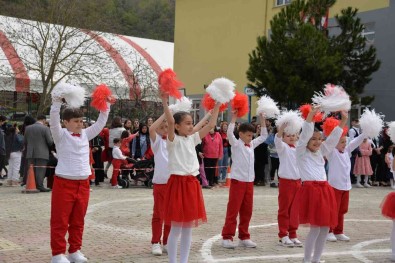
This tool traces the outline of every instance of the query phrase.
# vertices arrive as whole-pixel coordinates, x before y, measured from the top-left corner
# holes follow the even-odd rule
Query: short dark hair
[[[7,120],[7,117],[3,115],[0,115],[0,121],[3,122]]]
[[[122,122],[121,117],[117,116],[115,117],[114,117],[111,124],[111,128],[115,128],[122,127]]]
[[[128,130],[124,130],[121,134],[121,139],[128,138],[130,134]]]
[[[37,120],[46,120],[46,116],[44,115],[38,115],[37,118]]]
[[[255,133],[256,130],[254,126],[250,123],[245,122],[245,123],[240,124],[238,128],[238,132],[250,132]]]
[[[358,118],[354,118],[353,117],[352,122],[359,122],[359,119]]]
[[[116,144],[120,142],[120,139],[118,138],[114,138],[113,141],[114,144]]]
[[[83,113],[81,109],[77,108],[64,108],[62,116],[63,120],[69,121],[74,118],[81,118],[83,117]]]

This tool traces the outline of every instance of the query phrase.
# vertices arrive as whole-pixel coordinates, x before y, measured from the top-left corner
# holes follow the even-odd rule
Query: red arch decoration
[[[136,96],[140,98],[141,92],[140,87],[137,81],[135,83],[134,78],[134,74],[132,70],[126,62],[120,53],[108,42],[102,37],[95,33],[89,30],[83,30],[81,31],[88,35],[94,40],[101,46],[102,46],[114,61],[124,76],[124,77],[128,84],[130,91],[129,95],[130,99],[136,99]]]
[[[30,79],[25,66],[16,51],[12,44],[4,33],[0,29],[0,46],[2,49],[9,62],[12,69],[14,73],[15,79],[15,90],[18,92],[29,92],[30,90]]]

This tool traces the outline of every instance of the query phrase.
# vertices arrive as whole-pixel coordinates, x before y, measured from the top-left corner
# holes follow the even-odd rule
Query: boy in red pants
[[[66,128],[62,128],[60,122],[60,111],[62,104],[62,98],[53,98],[50,114],[50,128],[57,149],[58,163],[56,167],[52,192],[51,206],[50,233],[52,256],[51,263],[87,262],[87,258],[80,252],[84,227],[84,219],[88,206],[90,190],[89,177],[91,174],[91,169],[89,161],[89,141],[98,135],[105,125],[107,120],[110,109],[109,103],[107,103],[107,110],[100,113],[96,122],[88,128],[83,129],[83,112],[78,108],[66,108],[63,112],[63,122]],[[66,247],[66,233],[68,233],[69,255],[65,257]]]
[[[231,123],[229,125],[227,133],[232,150],[232,157],[231,184],[229,192],[229,198],[225,222],[222,232],[222,246],[225,248],[235,248],[236,246],[233,242],[233,238],[235,234],[237,223],[237,216],[239,215],[240,221],[238,226],[240,239],[239,246],[255,248],[257,244],[252,241],[248,230],[253,208],[253,196],[254,180],[255,176],[254,171],[254,148],[261,144],[266,140],[267,136],[266,126],[262,125],[261,131],[260,136],[253,140],[252,139],[255,130],[254,126],[248,123],[244,123],[240,125],[238,130],[240,138],[237,140],[233,133],[237,116],[237,111],[233,111]],[[261,114],[260,118],[262,124],[265,123],[265,119]]]

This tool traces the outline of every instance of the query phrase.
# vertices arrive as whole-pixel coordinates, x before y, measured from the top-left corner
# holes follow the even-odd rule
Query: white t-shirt
[[[154,154],[155,169],[154,170],[153,183],[156,184],[166,184],[168,180],[170,175],[168,167],[168,156],[167,145],[166,140],[162,139],[160,135],[156,134],[156,138],[154,142],[151,139],[151,148]]]
[[[167,141],[168,158],[169,162],[168,165],[170,174],[183,175],[191,175],[195,176],[199,174],[199,165],[195,148],[197,144],[201,143],[201,139],[198,132],[197,132],[189,136],[184,137],[184,136],[175,135],[175,136],[172,142],[168,140]]]
[[[279,138],[276,133],[274,141],[275,145],[280,161],[280,163],[278,172],[278,176],[281,178],[293,180],[297,180],[301,179],[298,167],[296,163],[296,148],[292,147],[291,147],[284,142],[283,142],[282,138]]]

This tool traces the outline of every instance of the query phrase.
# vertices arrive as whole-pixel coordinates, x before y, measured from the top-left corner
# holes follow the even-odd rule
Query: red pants
[[[349,200],[349,191],[338,190],[338,189],[333,188],[335,195],[337,205],[338,217],[337,225],[334,229],[330,229],[330,232],[332,232],[335,234],[343,234],[344,219],[344,215],[348,212]]]
[[[66,241],[65,236],[68,231],[69,254],[81,249],[84,226],[84,219],[87,209],[89,200],[90,188],[88,179],[82,180],[72,180],[64,179],[54,175],[54,182],[52,191],[51,204],[50,235],[51,239],[50,243],[53,256],[60,254],[65,254],[66,250]]]
[[[301,186],[301,180],[294,180],[279,178],[279,191],[278,202],[279,206],[278,215],[278,225],[279,231],[278,235],[280,239],[285,236],[289,236],[289,238],[297,238],[296,232],[298,228],[298,222],[291,220],[291,211],[294,201],[296,194]]]
[[[164,225],[163,215],[164,207],[164,200],[166,192],[167,185],[165,184],[154,184],[153,191],[154,203],[152,221],[152,238],[151,242],[152,244],[157,243],[161,243],[162,231],[162,226],[163,228],[163,245],[166,245],[167,243],[168,236],[170,231],[170,225]]]
[[[127,161],[126,160],[118,159],[113,159],[112,162],[113,167],[113,171],[111,181],[111,185],[114,186],[118,185],[117,179],[119,174],[120,174],[120,168],[122,164],[127,163]]]
[[[231,179],[231,185],[229,191],[229,197],[225,222],[225,224],[222,230],[222,235],[223,239],[229,239],[233,240],[236,231],[237,221],[237,217],[239,214],[239,223],[238,227],[239,231],[239,239],[242,240],[250,239],[250,235],[248,229],[250,220],[252,215],[253,203],[253,191],[254,187],[253,182],[244,182],[233,179]]]

